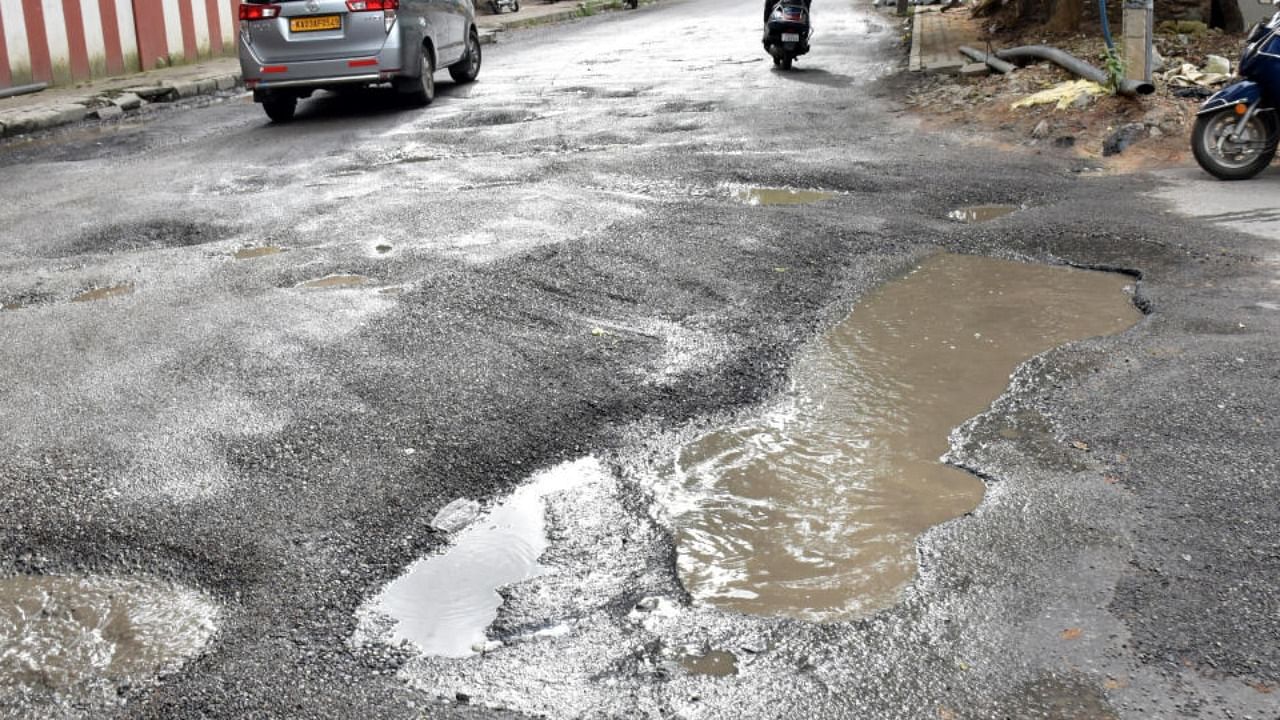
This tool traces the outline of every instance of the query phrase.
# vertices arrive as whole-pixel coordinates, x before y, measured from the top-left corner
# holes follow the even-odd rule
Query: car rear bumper
[[[402,72],[399,33],[393,32],[388,35],[387,41],[376,55],[301,61],[265,61],[257,56],[252,46],[241,38],[239,45],[239,56],[243,79],[249,89],[265,90],[279,88],[317,88],[346,84],[372,84],[388,82]]]

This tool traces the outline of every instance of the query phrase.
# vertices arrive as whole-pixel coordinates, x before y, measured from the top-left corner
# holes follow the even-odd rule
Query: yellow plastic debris
[[[1067,81],[1023,98],[1012,104],[1012,110],[1037,105],[1056,103],[1056,109],[1061,110],[1070,106],[1075,99],[1084,94],[1095,95],[1102,95],[1107,94],[1108,90],[1098,83],[1088,80],[1081,79],[1072,81]]]

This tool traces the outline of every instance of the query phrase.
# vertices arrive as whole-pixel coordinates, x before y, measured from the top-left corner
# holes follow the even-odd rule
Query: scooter
[[[493,14],[500,14],[504,8],[509,9],[513,12],[517,12],[521,9],[519,0],[490,0],[489,6]]]
[[[808,0],[779,0],[770,13],[764,28],[763,43],[765,50],[772,56],[775,66],[789,71],[795,58],[808,52],[810,48],[809,43],[812,32],[810,21]]]
[[[1222,180],[1241,180],[1251,178],[1267,167],[1275,156],[1280,138],[1280,123],[1276,110],[1280,94],[1280,13],[1276,13],[1269,22],[1257,24],[1249,34],[1237,67],[1238,79],[1208,98],[1198,110],[1191,135],[1191,147],[1198,164],[1207,172]]]

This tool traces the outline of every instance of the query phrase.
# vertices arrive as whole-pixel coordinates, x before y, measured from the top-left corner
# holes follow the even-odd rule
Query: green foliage
[[[1125,74],[1125,68],[1124,61],[1114,49],[1108,47],[1104,57],[1104,69],[1108,77],[1107,86],[1113,93],[1117,91]]]

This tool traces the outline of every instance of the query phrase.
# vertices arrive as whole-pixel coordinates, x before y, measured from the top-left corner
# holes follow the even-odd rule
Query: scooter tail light
[[[281,9],[278,5],[243,3],[239,6],[239,19],[242,21],[248,21],[270,19],[278,17]]]

